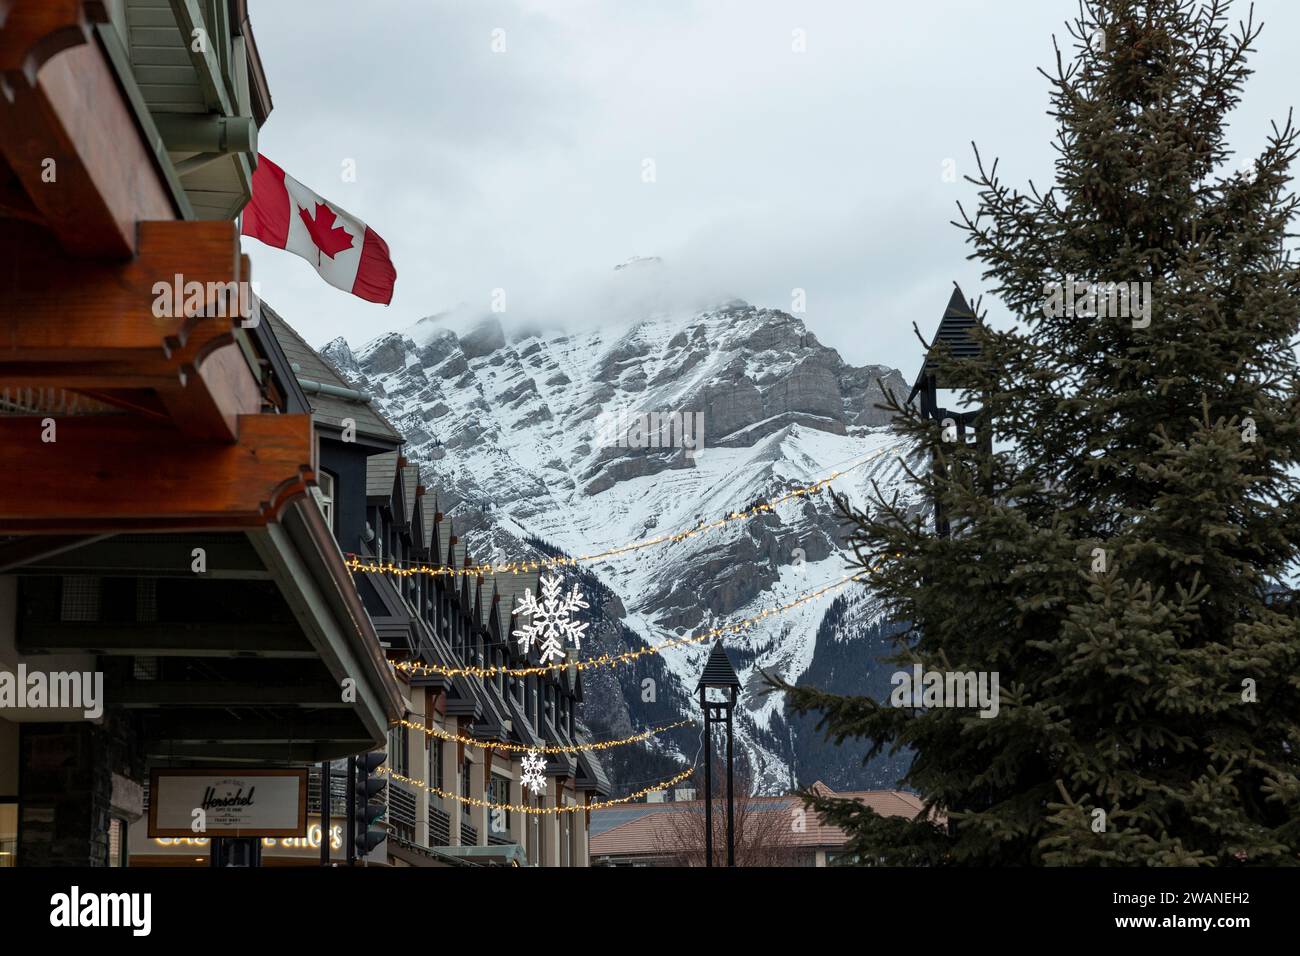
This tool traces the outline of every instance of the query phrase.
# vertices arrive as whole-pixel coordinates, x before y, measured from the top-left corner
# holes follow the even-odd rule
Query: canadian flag
[[[257,167],[252,178],[252,198],[243,211],[242,233],[273,247],[293,252],[310,262],[326,282],[363,299],[387,305],[391,302],[396,276],[387,243],[363,222],[323,198],[288,175],[276,164],[259,153]]]

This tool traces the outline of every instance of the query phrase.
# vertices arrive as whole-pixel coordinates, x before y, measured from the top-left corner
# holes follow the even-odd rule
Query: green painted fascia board
[[[235,115],[227,90],[225,78],[213,48],[216,43],[221,42],[222,32],[210,30],[197,0],[171,0],[171,5],[209,108],[226,116]],[[196,29],[201,29],[208,40],[199,51],[194,49],[193,36]]]

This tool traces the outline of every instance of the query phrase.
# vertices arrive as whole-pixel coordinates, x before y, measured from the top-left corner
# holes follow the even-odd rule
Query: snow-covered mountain
[[[356,387],[370,391],[408,441],[407,456],[425,463],[438,477],[438,498],[477,560],[504,560],[523,554],[589,555],[709,522],[870,459],[832,482],[832,488],[864,503],[872,482],[909,496],[895,439],[884,426],[881,386],[907,394],[902,375],[885,366],[849,367],[790,314],[733,301],[712,310],[657,313],[629,325],[573,331],[504,327],[496,318],[457,313],[426,318],[409,328],[379,336],[354,352],[340,338],[321,351]],[[586,565],[579,578],[594,607],[584,656],[698,632],[781,605],[847,574],[838,515],[824,492],[693,537]],[[834,786],[894,784],[892,764],[863,770],[854,751],[825,748],[807,720],[788,721],[780,695],[764,694],[760,669],[795,679],[809,672],[850,693],[880,686],[882,668],[874,660],[889,648],[863,588],[855,584],[757,624],[726,642],[744,685],[737,725],[740,745],[760,786],[770,793],[823,776]],[[584,673],[586,720],[596,734],[620,735],[699,713],[693,692],[711,641],[650,655],[630,666]],[[642,753],[609,752],[615,777],[627,790],[668,775],[669,758],[695,757],[699,731],[677,731]],[[700,413],[702,448],[637,448],[639,414]]]

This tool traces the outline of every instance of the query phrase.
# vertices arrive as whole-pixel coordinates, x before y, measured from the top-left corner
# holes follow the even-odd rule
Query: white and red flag
[[[269,159],[259,153],[257,167],[252,178],[252,198],[243,211],[242,233],[274,247],[290,251],[309,261],[327,283],[369,301],[390,304],[397,275],[386,242],[364,223],[295,180]]]

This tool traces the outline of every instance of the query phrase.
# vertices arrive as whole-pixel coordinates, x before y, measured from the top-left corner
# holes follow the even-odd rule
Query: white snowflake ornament
[[[545,788],[545,779],[544,774],[546,763],[537,750],[529,750],[522,763],[521,785],[529,788],[534,795],[540,794]]]
[[[541,578],[541,602],[531,590],[526,590],[516,609],[516,613],[530,615],[530,623],[511,633],[518,638],[521,651],[526,652],[538,644],[542,663],[565,658],[564,642],[565,638],[577,650],[588,623],[573,620],[573,611],[589,608],[576,583],[568,595],[561,595],[561,577],[546,575]]]

